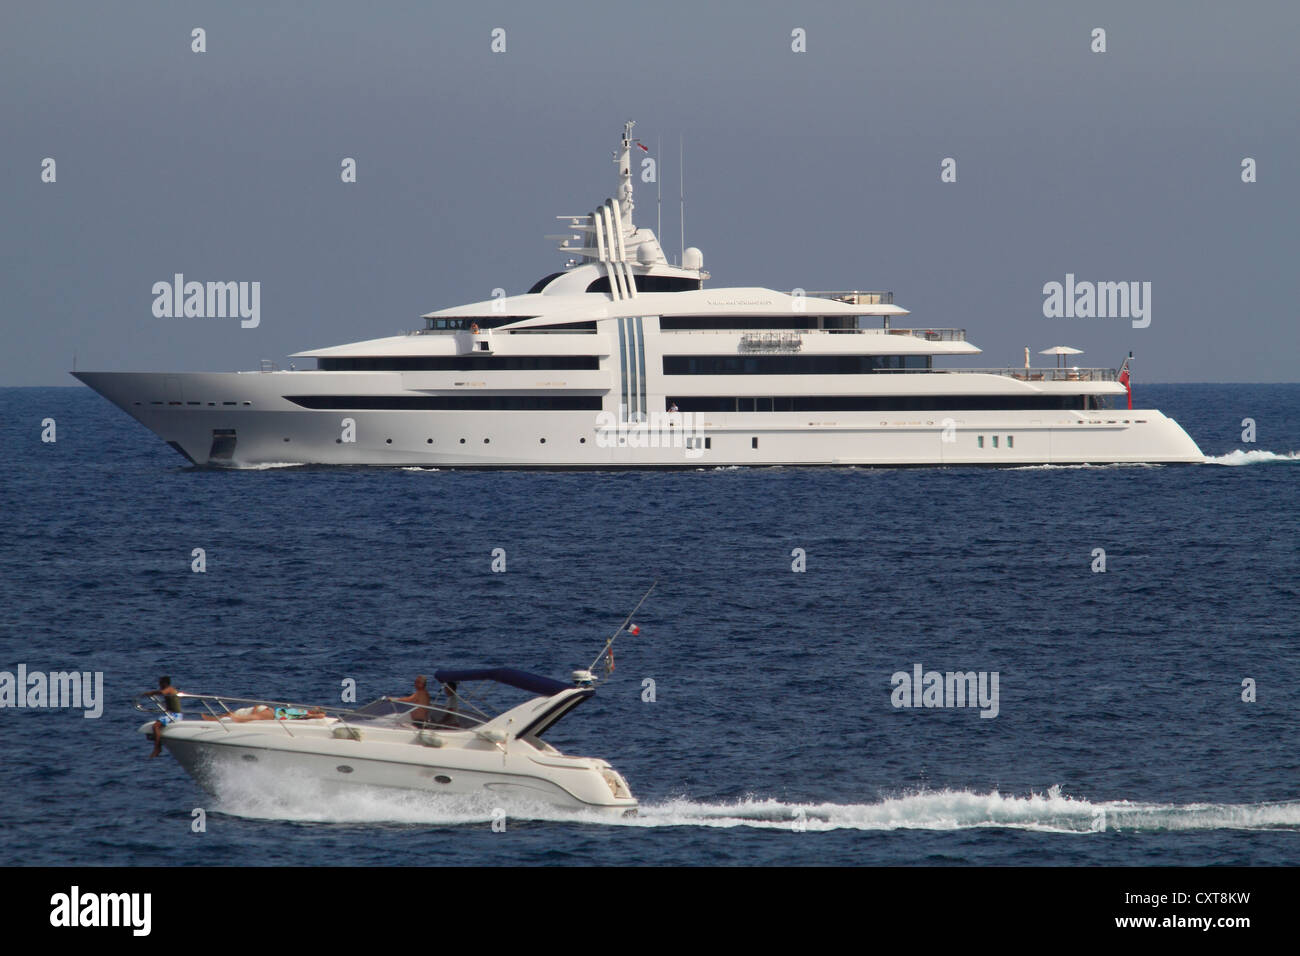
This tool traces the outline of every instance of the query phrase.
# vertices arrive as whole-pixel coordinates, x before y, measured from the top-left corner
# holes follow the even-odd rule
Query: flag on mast
[[[1127,392],[1128,408],[1132,410],[1132,397],[1129,368],[1130,356],[1125,358],[1118,375],[1118,381],[1126,387]]]

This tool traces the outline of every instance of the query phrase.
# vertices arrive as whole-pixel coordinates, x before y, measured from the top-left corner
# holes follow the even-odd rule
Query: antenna
[[[679,166],[680,208],[679,213],[681,258],[679,262],[684,265],[684,148],[682,134],[679,132]]]
[[[656,166],[657,202],[657,217],[656,240],[662,242],[662,170]],[[657,164],[661,161],[662,153],[662,135],[660,134],[657,139],[656,155],[655,160]]]
[[[655,579],[649,588],[609,639],[588,669],[588,673],[595,668],[605,654],[611,649],[614,642],[632,620],[632,618],[657,586],[657,579]]]

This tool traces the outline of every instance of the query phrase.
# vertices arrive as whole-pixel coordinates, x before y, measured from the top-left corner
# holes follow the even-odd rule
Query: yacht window
[[[980,449],[984,447],[984,437],[985,436],[981,435],[977,437],[977,445]]]
[[[669,355],[662,358],[663,373],[667,375],[774,374],[865,374],[883,371],[929,371],[932,367],[932,355],[821,355],[799,354],[795,355]]]
[[[902,412],[909,411],[950,412],[980,410],[1077,410],[1083,408],[1084,396],[1037,395],[805,395],[768,397],[701,395],[674,395],[680,412],[733,412],[738,410],[811,412],[816,411],[847,411]]]
[[[539,293],[554,280],[565,274],[564,272],[555,272],[540,279],[530,287],[527,294],[535,294]]]
[[[602,402],[601,396],[562,394],[553,395],[470,395],[418,396],[344,395],[285,396],[286,399],[304,408],[325,409],[424,410],[493,410],[526,411],[543,410],[600,411]]]
[[[479,371],[502,370],[506,371],[557,370],[599,370],[599,357],[595,355],[460,355],[456,356],[377,356],[325,357],[317,358],[318,370],[331,371]]]
[[[1008,435],[1006,439],[1007,443],[1007,447],[1010,448],[1014,447],[1014,436]]]
[[[751,448],[756,449],[758,448],[758,439],[756,436],[751,438]]]
[[[992,447],[996,448],[999,447],[999,437],[995,435],[992,438]]]
[[[634,275],[634,284],[638,292],[672,292],[700,290],[703,286],[699,279],[678,276]],[[599,277],[588,285],[586,292],[610,294],[610,281],[608,275]]]

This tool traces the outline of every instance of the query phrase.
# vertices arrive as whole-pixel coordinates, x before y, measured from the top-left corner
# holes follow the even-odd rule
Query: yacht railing
[[[1091,382],[1100,381],[1107,382],[1118,381],[1119,370],[1112,368],[1081,368],[1077,367],[1029,368],[1005,367],[1001,368],[983,368],[937,369],[933,371],[951,374],[994,374],[1031,382],[1044,381],[1086,381]]]
[[[929,341],[966,342],[966,333],[965,329],[860,328],[834,329],[754,329],[721,328],[717,329],[661,329],[666,334],[680,335],[687,334],[740,334],[744,336],[775,334],[781,335],[830,334],[892,335],[911,336]]]
[[[892,291],[840,290],[842,291],[805,291],[804,296],[815,298],[829,299],[855,305],[871,305],[894,304],[894,295]]]

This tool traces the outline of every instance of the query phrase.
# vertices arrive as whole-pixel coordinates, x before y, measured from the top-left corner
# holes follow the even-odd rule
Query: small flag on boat
[[[1128,408],[1132,410],[1132,395],[1130,382],[1129,363],[1131,357],[1126,358],[1123,363],[1118,376],[1119,383],[1125,386],[1127,391],[1128,404]]]
[[[631,624],[628,629],[628,634],[635,636],[640,633],[640,629],[639,625],[635,624]]]
[[[648,153],[649,151],[648,147],[647,147],[639,141],[636,141],[635,145],[644,152]]]
[[[612,646],[607,649],[606,658],[606,674],[612,674],[615,669],[615,661]]]

